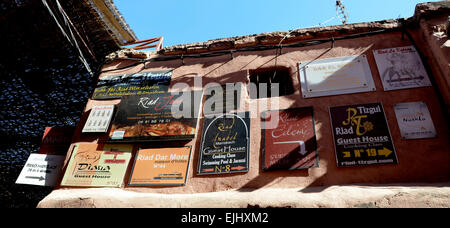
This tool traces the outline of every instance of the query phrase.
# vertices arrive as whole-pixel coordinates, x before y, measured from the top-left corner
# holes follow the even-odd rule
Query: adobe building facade
[[[199,115],[194,138],[182,141],[140,142],[133,143],[133,151],[120,188],[99,188],[60,186],[39,203],[38,207],[277,207],[343,207],[366,206],[393,207],[450,207],[450,156],[449,129],[450,79],[449,2],[418,4],[414,18],[296,30],[214,40],[206,42],[168,47],[155,54],[125,50],[111,54],[99,78],[111,75],[128,75],[140,73],[171,71],[169,92],[177,91],[176,84],[185,83],[190,89],[202,91],[210,84],[223,85],[230,83],[240,83],[239,106],[232,113],[251,112],[247,163],[246,172],[202,174],[201,154],[206,121],[203,110]],[[310,166],[297,169],[264,170],[267,166],[266,159],[268,154],[262,121],[267,111],[273,111],[270,104],[276,104],[276,111],[312,107],[312,127],[315,141]],[[129,185],[138,148],[178,147],[189,146],[191,150],[185,184],[177,186],[141,186]],[[371,110],[381,114],[375,126],[363,126],[367,129],[378,129],[380,125],[386,126],[387,137],[381,140],[382,149],[374,150],[372,155],[392,158],[383,165],[379,158],[377,165],[358,158],[370,155],[371,151],[358,153],[353,150],[344,151],[339,148],[338,136],[346,129],[337,132],[339,121],[334,121],[334,106],[358,109],[367,104],[379,104]],[[380,61],[385,53],[403,49],[413,47],[419,57],[430,80],[428,85],[398,89],[389,89],[389,82],[394,82],[395,69],[381,71]],[[435,129],[433,137],[414,139],[405,138],[395,110],[396,104],[421,102],[426,104]],[[368,88],[364,91],[355,91],[345,86],[354,82],[336,85],[337,89],[328,89],[313,83],[307,77],[319,77],[321,68],[330,66],[353,67],[345,58],[353,56],[358,63],[365,62],[362,71],[371,76],[366,81],[356,83]],[[75,133],[65,163],[66,170],[74,148],[77,144],[102,144],[111,132],[103,134],[87,134],[82,132],[92,108],[99,105],[115,105],[116,111],[123,99],[102,100],[90,99]],[[254,79],[254,75],[281,71],[290,78],[281,81],[282,96],[252,96],[249,85],[265,79]],[[342,162],[344,158],[353,157],[359,164]],[[373,114],[366,105],[367,113],[361,112],[368,118]],[[200,104],[206,103],[203,96]],[[398,70],[406,70],[399,65]],[[314,69],[304,68],[308,65]],[[413,67],[419,63],[413,62]]]

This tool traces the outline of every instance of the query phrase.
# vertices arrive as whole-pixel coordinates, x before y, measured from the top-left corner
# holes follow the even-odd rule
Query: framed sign
[[[154,94],[146,95],[127,96],[122,99],[112,125],[109,137],[109,142],[137,142],[171,140],[189,140],[195,137],[202,93],[201,91],[192,91],[188,92]]]
[[[120,98],[124,96],[131,95],[145,95],[157,93],[163,93],[167,92],[170,85],[172,74],[172,70],[168,71],[143,72],[132,74],[114,75],[110,75],[104,76],[99,79],[96,87],[92,96],[92,100],[96,100],[115,99]]]
[[[71,186],[94,187],[119,187],[122,185],[124,176],[126,171],[131,157],[132,145],[122,145],[118,146],[112,145],[84,144],[76,144],[69,162],[61,184],[61,186]]]
[[[338,167],[348,166],[382,164],[397,164],[397,157],[382,105],[381,103],[372,103],[370,104],[365,104],[334,107],[330,107],[330,113],[337,163]]]
[[[112,116],[113,116],[114,109],[114,105],[100,105],[96,106],[93,106],[90,113],[88,118],[82,131],[84,133],[104,133],[108,130]]]
[[[413,45],[404,47],[391,48],[375,50],[373,52],[384,89],[385,91],[401,89],[413,88],[431,86],[431,83],[421,60],[419,55]]]
[[[299,63],[299,71],[302,93],[303,97],[306,98],[345,94],[374,91],[376,90],[366,56],[365,54],[357,56],[351,56],[318,60],[310,62]]]
[[[198,174],[218,174],[242,172],[248,172],[249,168],[249,152],[250,148],[249,144],[250,140],[250,123],[249,112],[242,113],[230,113],[211,117],[205,116],[199,159]]]
[[[315,131],[315,127],[312,107],[302,107],[304,108],[299,108],[275,111],[267,111],[262,114],[263,118],[266,120],[271,117],[271,114],[277,112],[279,119],[276,127],[264,126],[262,131],[263,141],[263,170],[283,170],[304,169],[318,167],[318,160],[317,145]]]
[[[403,103],[395,104],[394,107],[395,112],[399,128],[403,139],[412,139],[433,138],[437,136],[437,134],[429,111],[425,102],[409,102],[407,103]]]
[[[175,148],[164,148],[142,149],[139,150],[136,156],[134,165],[131,173],[131,177],[129,181],[129,186],[140,186],[163,185],[186,185],[186,178],[189,167],[191,150],[190,146],[185,147]]]

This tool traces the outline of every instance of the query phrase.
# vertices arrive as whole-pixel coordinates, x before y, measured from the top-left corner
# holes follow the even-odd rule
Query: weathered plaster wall
[[[103,74],[118,74],[160,70],[173,70],[171,86],[183,81],[196,90],[210,83],[249,82],[248,71],[268,67],[284,67],[289,68],[295,90],[294,94],[280,98],[280,109],[309,106],[313,106],[319,157],[319,168],[304,170],[263,172],[261,168],[261,135],[259,113],[265,109],[255,110],[250,106],[256,101],[250,99],[244,85],[241,108],[258,114],[251,119],[250,168],[249,173],[198,176],[196,172],[198,166],[199,150],[204,119],[200,117],[197,137],[188,143],[163,143],[167,146],[192,145],[192,153],[186,186],[172,187],[127,187],[131,164],[128,169],[122,189],[81,189],[61,188],[55,191],[40,203],[40,207],[89,207],[94,206],[107,207],[111,206],[140,207],[241,207],[256,205],[263,207],[301,207],[306,206],[345,207],[363,205],[375,206],[448,207],[448,182],[450,178],[450,153],[448,109],[449,99],[449,53],[443,36],[438,36],[434,29],[443,24],[448,16],[450,3],[440,2],[437,7],[419,6],[415,17],[410,19],[308,29],[214,40],[203,43],[189,44],[166,48],[151,58],[224,50],[229,50],[257,45],[278,45],[282,39],[284,44],[317,39],[322,39],[385,29],[390,30],[379,34],[350,39],[336,40],[333,49],[331,42],[306,47],[282,48],[282,55],[276,56],[277,50],[234,52],[233,58],[229,55],[199,58],[175,58],[169,61],[151,61],[134,67]],[[399,162],[397,165],[379,165],[341,168],[337,168],[328,108],[334,106],[382,102]],[[362,54],[367,56],[376,90],[371,92],[305,99],[301,96],[298,69],[298,62]],[[384,92],[372,51],[378,49],[414,45],[423,55],[423,61],[433,82],[433,86]],[[430,111],[438,136],[432,139],[402,140],[393,108],[395,103],[425,101]],[[106,133],[102,138],[80,134],[92,106],[99,104],[118,104],[121,100],[99,101],[89,100],[74,137],[73,143],[101,143],[107,138]],[[109,56],[113,59],[103,70],[119,69],[135,62],[120,57],[146,58],[150,56],[128,53]],[[342,191],[337,185],[388,185],[374,188],[350,186]],[[195,79],[201,79],[201,85],[195,85]],[[441,183],[423,187],[424,183]],[[149,147],[161,143],[144,144]],[[407,28],[408,33],[402,33],[402,28]],[[259,100],[268,102],[273,98]],[[409,196],[411,190],[416,191]]]
[[[439,89],[442,93],[445,104],[446,103],[448,111],[450,111],[450,39],[447,25],[449,20],[450,20],[449,16],[441,16],[443,17],[434,18],[430,20],[420,19],[420,25],[421,31],[418,35],[418,39],[421,39],[424,45],[422,46],[423,52],[426,52],[429,57],[427,61],[431,66],[437,70],[435,77],[436,82]]]
[[[80,207],[85,208],[169,208],[265,208],[269,207],[282,208],[346,208],[350,207],[361,208],[447,208],[450,203],[450,191],[449,182],[440,184],[408,184],[356,186],[340,186],[280,189],[282,188],[265,188],[252,191],[233,191],[190,194],[163,194],[132,192],[121,189],[82,189],[60,190],[53,193],[39,203],[38,207],[76,208]],[[172,218],[177,219],[174,214]]]
[[[332,49],[330,43],[300,48],[285,48],[275,62],[275,50],[242,53],[236,52],[233,59],[229,55],[205,58],[184,58],[184,66],[180,60],[147,63],[145,67],[141,64],[135,68],[106,73],[111,74],[133,73],[141,71],[148,71],[173,69],[172,86],[179,82],[188,83],[193,89],[201,89],[194,82],[195,77],[201,78],[202,86],[212,82],[224,83],[233,82],[249,83],[248,70],[269,67],[282,66],[290,69],[295,90],[294,94],[280,98],[280,109],[309,106],[313,106],[319,157],[319,167],[306,170],[263,172],[261,168],[261,136],[259,116],[251,119],[251,129],[250,172],[241,174],[231,174],[200,176],[196,175],[203,122],[201,118],[196,138],[186,144],[193,146],[187,185],[180,187],[124,187],[128,190],[141,192],[174,193],[189,193],[212,192],[237,189],[284,188],[360,183],[380,184],[385,183],[416,182],[436,182],[449,180],[450,172],[450,163],[447,121],[444,116],[442,107],[438,100],[436,90],[432,87],[409,89],[384,92],[373,55],[371,50],[411,45],[410,41],[398,31],[361,38],[336,41]],[[332,106],[366,103],[381,102],[384,107],[399,161],[399,165],[380,165],[361,167],[337,168],[328,108]],[[367,56],[377,91],[373,92],[305,99],[301,97],[297,63],[311,60],[363,54]],[[394,103],[425,101],[429,107],[439,137],[434,139],[402,140],[401,138],[393,108]],[[97,139],[80,134],[89,110],[94,104],[117,104],[121,100],[105,101],[96,101],[90,100],[78,128],[74,141],[98,143]],[[111,63],[103,69],[108,70],[125,66],[134,62],[120,60]],[[248,110],[251,102],[257,102],[249,98],[248,94],[243,93],[241,110]],[[260,112],[265,110],[249,110],[252,112]],[[168,143],[176,146],[181,143]]]

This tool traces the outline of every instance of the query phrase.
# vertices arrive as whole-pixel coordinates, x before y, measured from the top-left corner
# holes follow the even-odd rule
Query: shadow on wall
[[[247,67],[255,63],[259,56],[255,56],[251,61],[238,68],[239,70],[223,74],[218,77],[212,77],[216,74],[220,74],[222,68],[229,64],[232,59],[227,60],[219,59],[212,61],[203,64],[203,69],[218,64],[203,75],[201,77],[202,88],[211,83],[216,83],[220,84],[240,82],[247,84],[249,83],[248,72]],[[262,170],[261,166],[263,158],[260,150],[258,158],[258,174],[252,179],[242,186],[238,186],[239,191],[251,191],[261,188],[285,177],[306,177],[310,176],[310,171],[307,169],[302,170],[278,171],[273,171],[267,172]],[[241,173],[210,175],[197,175],[196,167],[198,167],[199,153],[193,150],[194,155],[192,167],[194,167],[193,176],[195,178],[220,178],[221,176],[234,177],[245,175]],[[178,83],[185,83],[191,86],[195,86],[197,73],[186,73],[184,74],[172,79],[171,84],[174,85]],[[303,158],[297,155],[299,150],[294,150],[280,160],[280,162],[291,163],[295,163]],[[306,104],[298,99],[298,94],[294,94],[283,98],[294,101],[291,107],[295,107],[312,106],[313,101],[307,102]],[[269,65],[279,57],[274,56],[258,65],[255,69],[259,69]],[[298,66],[295,66],[294,71],[290,66],[291,77],[298,77]],[[327,54],[332,49],[327,49],[315,58],[311,62]],[[200,117],[198,132],[201,134],[203,126],[203,119]],[[200,148],[201,140],[201,136],[195,142],[195,148]],[[315,119],[315,125],[321,124],[320,119]],[[175,61],[174,66],[177,62],[179,64],[176,68],[181,67],[181,61]],[[185,61],[185,66],[189,66],[189,61]],[[287,67],[281,64],[280,63],[277,67]],[[268,53],[267,56],[273,55],[273,53]],[[162,65],[159,67],[167,67],[167,65]],[[191,63],[194,65],[199,63]],[[259,148],[263,148],[262,144]],[[333,162],[325,162],[329,163],[333,164]],[[307,142],[308,144],[314,142]],[[319,150],[324,148],[318,148]]]
[[[410,175],[404,174],[417,169],[409,167],[407,163],[403,165],[382,165],[359,167],[347,167],[337,168],[328,107],[361,103],[382,102],[390,105],[396,99],[392,95],[401,94],[405,95],[408,91],[393,92],[385,93],[378,74],[370,48],[375,47],[367,41],[365,45],[357,46],[348,43],[342,48],[351,48],[355,50],[363,50],[363,54],[367,55],[371,72],[377,91],[326,97],[303,99],[299,96],[300,85],[295,86],[296,90],[293,95],[283,96],[283,100],[290,104],[288,108],[314,106],[315,125],[322,127],[316,128],[319,157],[319,168],[303,170],[279,171],[263,171],[261,149],[255,157],[259,159],[250,162],[258,162],[258,172],[254,172],[248,181],[240,186],[235,186],[241,191],[252,191],[282,182],[284,178],[306,178],[301,182],[308,185],[300,192],[319,192],[326,189],[325,185],[348,183],[394,183],[407,180],[413,181]],[[173,78],[171,84],[185,83],[191,86],[195,85],[196,76],[199,75],[202,80],[201,85],[203,87],[210,83],[216,83],[220,84],[240,82],[248,85],[248,68],[257,64],[254,69],[258,69],[268,66],[273,67],[273,63],[276,59],[274,52],[264,51],[262,55],[257,56],[253,53],[243,53],[235,54],[234,60],[238,61],[239,56],[248,56],[248,62],[238,62],[237,70],[230,72],[228,66],[233,59],[226,57],[210,57],[204,63],[200,63],[194,59],[186,59],[183,66],[181,60],[175,60],[165,63],[151,63],[151,67],[160,68],[173,67],[176,72],[185,71],[183,75]],[[196,171],[199,155],[198,151],[193,151],[193,178],[219,178],[224,176],[236,178],[247,174],[231,174],[198,176]],[[331,48],[324,49],[325,45],[314,47],[305,51],[323,48],[323,52],[317,53],[308,63],[312,63],[316,60],[341,54],[341,50],[331,53]],[[298,79],[298,65],[288,65],[292,77]],[[201,65],[206,72],[202,74],[188,72],[192,69],[195,69],[194,65]],[[395,128],[392,113],[386,112],[391,129]],[[195,141],[195,148],[199,150],[202,137],[197,137]],[[292,158],[299,159],[291,153],[282,159],[290,162]],[[200,117],[198,133],[201,134],[203,126],[202,116]],[[287,67],[284,62],[279,67]],[[265,58],[264,61],[258,61],[258,58]],[[420,180],[427,180],[422,175]],[[260,141],[260,149],[264,146]],[[395,145],[396,139],[392,136]],[[441,176],[435,179],[443,178]]]
[[[258,175],[243,186],[239,188],[239,191],[247,192],[256,190],[260,188],[273,183],[278,179],[286,177],[308,177],[309,173],[308,169],[287,170],[276,170],[279,165],[284,167],[289,166],[293,166],[306,157],[299,153],[299,146],[288,153],[265,171],[263,171],[261,167],[258,167]],[[316,142],[315,137],[308,139],[305,143],[305,145],[311,145],[311,147],[316,147]],[[262,155],[259,158],[258,164],[262,165],[264,162]],[[262,154],[262,149],[264,147],[262,139],[261,142],[261,149],[260,154]],[[309,160],[314,160],[317,158],[314,156]],[[262,130],[260,134],[263,134]],[[271,169],[275,169],[272,172]],[[309,161],[304,163],[309,163]],[[310,146],[307,146],[308,149]]]

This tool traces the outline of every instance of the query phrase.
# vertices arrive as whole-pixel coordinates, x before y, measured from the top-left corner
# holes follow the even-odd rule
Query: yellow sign
[[[119,187],[122,185],[124,176],[128,166],[129,161],[131,157],[132,145],[109,145],[87,144],[77,144],[75,146],[62,181],[60,186],[72,186],[95,187]]]

